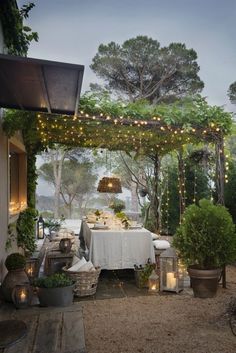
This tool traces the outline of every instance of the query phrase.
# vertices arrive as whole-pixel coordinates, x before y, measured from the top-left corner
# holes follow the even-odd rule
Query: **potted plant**
[[[125,209],[125,203],[124,201],[117,198],[115,198],[109,206],[112,210],[113,208],[114,213],[117,214],[115,213],[120,213],[121,211]]]
[[[37,287],[37,292],[39,300],[41,306],[67,306],[72,305],[73,301],[73,291],[74,285],[73,281],[64,274],[55,273],[55,274],[45,277],[38,278],[34,282],[34,286]]]
[[[144,266],[142,265],[137,266],[135,263],[134,268],[136,286],[139,288],[148,288],[148,283],[149,277],[154,269],[156,265],[150,262],[150,258],[147,263]]]
[[[8,271],[8,272],[3,281],[1,289],[2,289],[3,296],[6,301],[12,302],[12,294],[13,288],[17,285],[29,283],[29,280],[25,270],[26,261],[25,256],[19,253],[13,253],[9,255],[8,255],[5,261],[5,265]]]
[[[206,298],[212,297],[216,295],[219,277],[223,266],[232,263],[236,258],[236,240],[235,227],[233,223],[232,218],[226,208],[220,205],[214,205],[209,200],[203,199],[199,201],[199,205],[190,205],[186,210],[183,216],[183,221],[173,238],[173,246],[179,251],[179,255],[188,267],[188,272],[190,276],[194,294],[195,297]]]

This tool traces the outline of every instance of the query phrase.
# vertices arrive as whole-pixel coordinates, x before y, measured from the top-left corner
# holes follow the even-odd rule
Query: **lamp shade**
[[[122,193],[121,183],[119,178],[113,177],[103,177],[99,182],[97,190],[98,192],[109,193]]]

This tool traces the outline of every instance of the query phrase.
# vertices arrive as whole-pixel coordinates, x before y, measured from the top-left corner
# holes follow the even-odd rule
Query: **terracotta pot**
[[[4,279],[1,287],[3,296],[6,301],[11,302],[12,302],[12,292],[15,286],[21,284],[29,284],[29,279],[24,269],[17,269],[15,270],[10,270],[7,274]]]
[[[191,279],[191,284],[193,289],[194,297],[203,298],[211,298],[215,296],[216,296],[218,285],[218,283],[222,269],[218,269],[206,270],[189,267],[188,270],[189,275]]]

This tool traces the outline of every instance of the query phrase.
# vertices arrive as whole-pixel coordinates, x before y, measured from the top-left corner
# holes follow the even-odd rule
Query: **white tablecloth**
[[[134,268],[134,264],[138,265],[147,263],[149,258],[154,264],[155,260],[154,248],[153,246],[151,233],[144,228],[131,230],[96,230],[90,229],[86,222],[82,222],[83,234],[86,244],[89,249],[89,258],[95,266],[99,266],[103,269],[123,269]]]

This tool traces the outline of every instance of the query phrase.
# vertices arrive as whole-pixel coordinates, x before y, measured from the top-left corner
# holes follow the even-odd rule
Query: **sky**
[[[196,50],[200,67],[199,77],[206,83],[202,95],[207,97],[209,104],[224,105],[226,110],[236,112],[236,107],[230,104],[227,95],[228,86],[236,80],[236,51],[235,34],[236,0],[34,0],[35,6],[31,11],[26,24],[39,33],[39,42],[31,44],[28,55],[30,57],[66,62],[85,65],[85,71],[82,88],[83,92],[88,90],[90,82],[98,82],[98,79],[89,67],[93,58],[97,51],[99,44],[114,41],[121,44],[126,40],[141,35],[146,35],[159,41],[162,47],[168,45],[172,42],[178,42],[185,43],[187,47]],[[26,4],[26,0],[18,0],[18,5]]]
[[[28,55],[30,57],[85,65],[85,71],[82,88],[82,92],[88,90],[90,82],[98,82],[98,79],[89,67],[101,43],[108,44],[111,40],[121,44],[126,40],[141,35],[146,35],[159,41],[162,47],[174,42],[186,43],[187,48],[192,48],[197,52],[200,69],[199,75],[205,84],[203,95],[207,97],[209,103],[213,105],[224,105],[226,110],[236,112],[236,106],[231,105],[227,96],[227,91],[230,84],[236,80],[236,47],[235,38],[236,0],[32,0],[35,4],[26,23],[39,34],[39,42],[31,44]],[[53,191],[40,180],[38,187],[38,193],[47,195]],[[22,6],[28,0],[18,0],[18,5]]]

